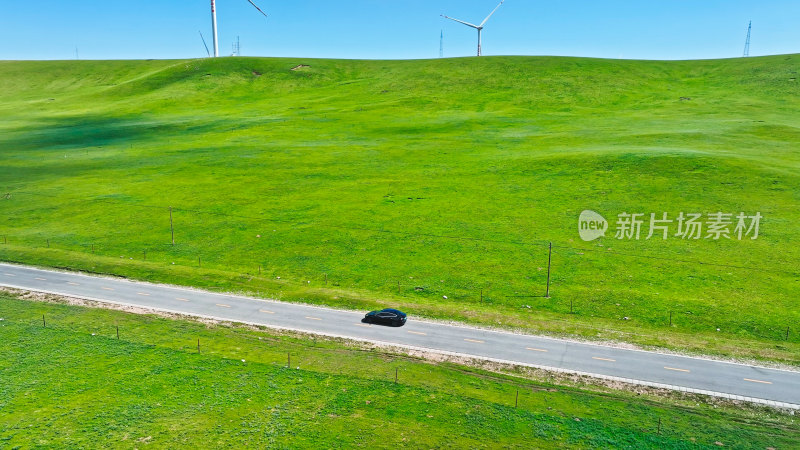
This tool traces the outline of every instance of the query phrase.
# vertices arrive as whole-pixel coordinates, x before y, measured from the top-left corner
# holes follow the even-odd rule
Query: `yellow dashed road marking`
[[[607,358],[597,357],[592,357],[592,359],[606,361],[612,362],[616,362],[616,360]]]
[[[259,311],[263,313],[272,314],[276,314],[273,312],[268,310],[260,309]]]
[[[768,384],[774,384],[771,382],[765,381],[752,379],[746,378],[743,379],[746,381],[757,383]]]
[[[79,286],[80,284],[72,282],[68,282],[67,284],[74,286]]]
[[[664,369],[669,370],[683,372],[690,372],[690,370],[677,368],[667,367],[665,365]]]
[[[189,302],[189,300],[187,299],[178,297],[178,298],[175,299],[181,301],[185,302]]]
[[[409,331],[408,332],[408,333],[418,335],[426,336],[427,334],[423,332]]]
[[[480,340],[468,339],[464,339],[464,341],[475,343],[484,343],[484,341]]]
[[[103,290],[113,291],[115,289],[107,287],[102,287]]]
[[[216,306],[225,308],[229,308],[232,306],[225,304],[216,304]]]
[[[527,350],[541,352],[548,352],[548,350],[535,348],[527,347],[526,348]]]
[[[144,293],[138,292],[137,295],[146,296],[150,296],[150,294],[146,293]]]
[[[323,320],[320,318],[306,316],[306,319],[313,320]]]
[[[34,279],[42,281],[48,281],[44,278],[37,277]]]

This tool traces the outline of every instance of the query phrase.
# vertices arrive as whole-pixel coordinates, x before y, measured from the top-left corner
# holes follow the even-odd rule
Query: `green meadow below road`
[[[370,448],[502,447],[523,448],[710,448],[720,443],[730,448],[790,448],[800,440],[800,431],[793,416],[763,408],[706,403],[695,397],[641,395],[588,386],[560,387],[524,372],[499,373],[447,363],[436,363],[346,343],[223,324],[210,324],[59,304],[28,301],[0,293],[0,412],[0,445],[4,448],[53,447],[171,447]],[[291,369],[286,369],[287,353],[292,355]]]
[[[359,61],[241,58],[171,61],[0,62],[0,235],[0,259],[352,308],[400,307],[415,315],[557,334],[572,334],[732,356],[800,363],[800,248],[797,234],[800,215],[800,89],[797,82],[798,54],[730,60],[653,62],[543,57],[497,57],[419,61]],[[681,213],[763,214],[758,239],[643,239],[614,239],[616,215],[625,212],[677,216]],[[587,208],[603,214],[613,227],[605,238],[586,244],[578,235],[578,214]],[[550,298],[545,298],[550,242],[553,246]],[[176,244],[171,246],[170,206]]]

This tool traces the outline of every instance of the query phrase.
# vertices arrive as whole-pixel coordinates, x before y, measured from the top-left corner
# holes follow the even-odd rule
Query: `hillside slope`
[[[0,259],[78,268],[170,282],[252,291],[277,297],[365,308],[390,303],[427,316],[665,344],[733,353],[739,345],[715,346],[716,336],[755,343],[755,356],[795,361],[800,347],[800,251],[796,234],[800,216],[800,89],[796,81],[800,55],[728,60],[660,62],[538,57],[497,57],[416,61],[356,61],[236,58],[176,61],[1,62],[0,69],[0,185],[7,196],[0,200],[0,234],[9,236]],[[614,227],[619,213],[666,214],[673,221],[681,213],[762,214],[759,239],[680,239],[674,222],[668,239],[647,239],[647,222],[639,239],[614,239]],[[605,238],[586,244],[578,236],[578,216],[585,208],[601,213],[612,226]],[[553,243],[550,298],[545,298],[549,242]],[[171,245],[169,207],[173,207],[176,245]]]

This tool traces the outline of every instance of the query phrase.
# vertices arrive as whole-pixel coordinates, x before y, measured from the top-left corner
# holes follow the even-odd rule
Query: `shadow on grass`
[[[115,117],[103,116],[74,116],[63,118],[53,118],[41,119],[35,124],[6,130],[0,138],[0,146],[13,151],[47,150],[65,150],[116,145],[132,142],[141,142],[153,138],[163,139],[175,136],[207,131],[221,125],[222,121],[209,122],[205,121],[184,121],[166,122],[162,120],[154,120],[144,116]]]

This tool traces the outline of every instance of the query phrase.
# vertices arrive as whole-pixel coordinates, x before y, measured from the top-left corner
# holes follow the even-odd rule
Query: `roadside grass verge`
[[[502,373],[451,363],[436,363],[357,344],[221,323],[204,323],[52,303],[34,302],[0,293],[0,367],[4,382],[0,384],[0,442],[10,448],[33,446],[139,447],[143,445],[225,447],[244,445],[286,447],[431,447],[455,445],[462,447],[574,447],[703,448],[719,442],[734,448],[787,448],[799,441],[800,433],[793,416],[764,408],[715,402],[676,394],[632,393],[573,383],[564,386],[524,373]],[[287,353],[292,355],[291,368],[287,368]],[[396,369],[400,383],[393,383]],[[388,426],[398,432],[384,433]]]
[[[562,304],[563,313],[533,308],[518,308],[496,301],[490,292],[485,292],[483,299],[476,302],[471,298],[464,304],[460,302],[442,302],[418,295],[406,287],[402,294],[390,293],[377,295],[372,291],[334,286],[333,281],[280,278],[255,271],[237,273],[226,270],[167,264],[163,262],[124,259],[49,248],[32,249],[9,244],[0,246],[0,259],[107,276],[124,276],[131,279],[205,289],[212,291],[287,301],[366,311],[392,306],[400,308],[418,317],[466,323],[473,325],[570,338],[577,337],[595,341],[628,342],[645,348],[662,349],[697,355],[709,355],[738,360],[778,362],[795,366],[800,365],[800,333],[791,330],[788,340],[782,339],[785,330],[773,330],[775,339],[755,339],[747,335],[733,335],[712,330],[698,331],[695,322],[704,319],[685,314],[674,314],[670,327],[668,310],[660,320],[664,323],[644,326],[639,322],[597,317],[580,302]],[[628,314],[624,308],[620,308],[620,314]]]

